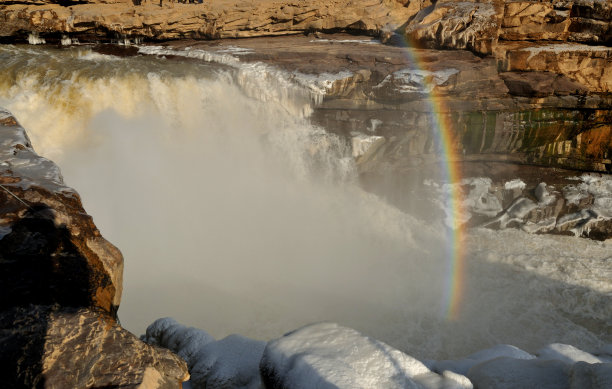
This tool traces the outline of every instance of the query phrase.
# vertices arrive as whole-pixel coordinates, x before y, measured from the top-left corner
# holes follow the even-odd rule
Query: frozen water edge
[[[4,170],[10,170],[13,176],[20,178],[19,182],[3,185],[8,186],[16,186],[25,191],[33,185],[42,187],[52,192],[75,192],[72,188],[65,186],[59,167],[51,161],[38,155],[32,147],[27,134],[24,128],[18,124],[12,113],[0,106],[0,168]],[[2,124],[9,121],[14,122],[14,125],[10,125]]]
[[[266,343],[234,335],[217,342],[204,331],[182,325],[170,318],[162,318],[151,324],[142,339],[149,343],[168,348],[183,357],[188,364],[192,379],[183,387],[194,388],[233,388],[256,389],[264,386],[300,388],[370,388],[471,389],[475,387],[511,388],[518,387],[562,387],[578,388],[587,386],[596,389],[607,388],[612,381],[612,344],[606,345],[590,353],[566,344],[552,343],[538,350],[534,355],[510,345],[500,344],[454,360],[419,360],[388,345],[349,328],[333,323],[318,323],[305,326]]]
[[[311,99],[318,104],[322,101],[322,97],[332,88],[335,82],[352,76],[353,74],[348,71],[342,71],[335,74],[329,73],[307,74],[296,71],[292,72],[287,72],[261,62],[245,63],[241,62],[237,55],[250,54],[250,50],[232,46],[225,47],[218,50],[207,50],[187,48],[183,50],[177,50],[160,46],[139,46],[139,53],[150,55],[164,56],[168,55],[199,59],[209,62],[213,62],[230,66],[238,69],[243,72],[246,72],[251,80],[263,79],[272,77],[276,79],[278,83],[286,88],[296,87],[298,86],[304,88],[311,93]],[[274,90],[268,85],[259,85],[258,90]]]

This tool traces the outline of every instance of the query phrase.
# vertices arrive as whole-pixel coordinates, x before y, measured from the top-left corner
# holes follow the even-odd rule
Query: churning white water
[[[234,332],[260,339],[271,338],[310,322],[328,320],[350,326],[417,356],[434,357],[463,354],[498,343],[510,343],[530,350],[554,341],[590,348],[612,338],[608,321],[612,315],[610,253],[611,244],[566,237],[531,236],[517,231],[498,232],[474,230],[467,239],[468,253],[467,287],[460,319],[450,322],[442,315],[445,290],[449,283],[446,235],[442,220],[418,220],[358,188],[349,142],[309,123],[308,116],[320,95],[287,74],[269,66],[169,60],[150,57],[121,58],[97,54],[86,48],[55,49],[6,46],[0,48],[0,105],[10,109],[29,132],[36,151],[60,164],[66,183],[76,189],[103,235],[122,250],[125,258],[124,291],[119,315],[123,325],[138,335],[157,317],[171,316],[185,324],[202,328],[217,338]]]

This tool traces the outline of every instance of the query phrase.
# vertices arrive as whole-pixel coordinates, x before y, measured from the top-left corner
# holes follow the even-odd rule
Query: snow
[[[555,201],[556,197],[555,196],[550,194],[547,187],[546,183],[542,182],[535,188],[535,195],[536,197],[539,202],[540,206],[543,206],[551,204]]]
[[[265,93],[277,93],[284,90],[299,87],[303,87],[312,93],[311,98],[320,104],[321,98],[333,86],[336,81],[351,77],[353,73],[346,71],[341,71],[337,73],[329,73],[307,74],[296,71],[288,72],[260,62],[244,63],[235,55],[250,54],[251,50],[234,46],[223,47],[213,50],[194,49],[188,47],[182,50],[177,50],[161,46],[139,46],[139,53],[148,55],[165,56],[169,55],[200,59],[209,62],[213,62],[230,66],[239,70],[244,75],[238,77],[243,81],[247,81],[255,86],[251,90],[250,95],[256,90],[258,94]],[[280,100],[289,100],[288,95]]]
[[[21,178],[20,182],[3,184],[7,187],[15,186],[25,190],[34,185],[40,186],[53,192],[74,192],[74,190],[65,186],[63,180],[59,167],[51,161],[36,154],[24,129],[19,124],[15,125],[5,125],[1,122],[9,120],[14,117],[10,112],[0,106],[0,161],[2,161],[2,169],[10,170],[15,177]]]
[[[519,189],[521,190],[525,189],[526,185],[521,179],[515,179],[508,181],[504,184],[504,188],[507,190]]]
[[[399,93],[404,93],[423,92],[428,93],[432,91],[434,87],[446,83],[451,76],[459,72],[458,69],[451,68],[434,71],[412,68],[405,68],[388,75],[384,80],[373,88],[381,88],[391,82]]]
[[[493,194],[489,192],[491,185],[491,178],[471,178],[462,180],[461,184],[471,186],[470,192],[468,193],[463,202],[463,206],[470,211],[475,213],[493,217],[503,210],[500,200]]]
[[[239,335],[231,335],[216,342],[207,332],[191,327],[183,326],[171,318],[163,318],[157,320],[148,327],[146,333],[142,338],[146,342],[167,348],[176,353],[187,362],[191,377],[189,386],[196,388],[221,388],[256,389],[260,387],[259,364],[265,346],[265,342],[249,339]]]
[[[612,363],[603,363],[591,364],[584,362],[579,362],[574,364],[570,373],[570,389],[581,389],[585,388],[592,389],[607,389],[612,388]]]
[[[587,352],[580,350],[573,346],[563,344],[555,343],[544,347],[537,351],[538,358],[544,360],[559,360],[566,363],[571,364],[578,362],[597,363],[601,363],[602,360]]]
[[[170,318],[159,319],[149,326],[143,340],[156,345],[169,348],[187,361],[191,378],[183,387],[190,389],[217,389],[226,388],[259,389],[263,387],[276,387],[297,389],[410,388],[428,389],[517,388],[568,388],[572,389],[591,388],[597,389],[610,388],[612,383],[612,363],[570,345],[557,343],[550,344],[536,351],[537,357],[512,345],[502,344],[478,351],[462,359],[422,362],[384,343],[364,335],[353,329],[326,322],[307,325],[269,342],[258,341],[238,335],[231,335],[217,342],[206,332],[182,325]],[[608,355],[612,350],[612,345],[608,344],[600,348],[597,353]]]
[[[528,61],[533,57],[543,52],[551,52],[557,54],[563,53],[586,52],[601,52],[612,51],[612,48],[604,46],[593,46],[584,44],[564,43],[556,43],[554,44],[550,44],[538,46],[533,46],[525,48],[519,49],[519,51],[526,51],[530,53],[526,61]]]
[[[533,359],[536,357],[512,345],[497,345],[492,347],[472,354],[463,359],[457,360],[444,360],[435,363],[432,368],[435,372],[451,371],[455,373],[465,375],[472,367],[481,363],[501,357],[505,357],[517,359]]]
[[[380,144],[384,142],[384,137],[380,136],[375,136],[367,135],[360,133],[352,133],[351,143],[352,147],[352,154],[353,158],[357,158],[361,156],[366,154],[371,148]]]
[[[313,39],[315,40],[310,40],[310,43],[338,43],[343,44],[341,43],[360,44],[367,44],[369,45],[374,44],[378,44],[382,43],[378,40],[374,39],[369,40],[367,39],[341,39],[337,40],[331,39]]]
[[[32,45],[34,45],[45,44],[46,42],[44,38],[39,37],[39,36],[38,32],[31,32],[28,36],[28,43]]]
[[[517,359],[506,357],[500,357],[475,366],[471,368],[467,375],[476,388],[483,389],[491,388],[500,389],[514,389],[518,388],[527,389],[554,389],[567,388],[569,377],[567,365],[565,363],[555,360],[544,361],[536,359]]]
[[[439,376],[432,372],[420,361],[381,342],[363,335],[352,329],[333,323],[319,323],[303,327],[269,343],[266,347],[260,366],[265,384],[272,383],[281,387],[289,387],[297,389],[305,388],[423,388],[445,387],[458,388],[472,388],[471,384],[461,377],[450,373],[445,376]]]

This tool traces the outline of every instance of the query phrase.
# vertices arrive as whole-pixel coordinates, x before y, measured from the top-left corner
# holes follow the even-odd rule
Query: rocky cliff
[[[5,387],[67,388],[74,387],[178,388],[188,376],[185,363],[170,352],[144,344],[118,324],[116,314],[120,301],[122,286],[123,259],[119,250],[102,237],[90,217],[83,209],[78,194],[64,184],[58,166],[35,153],[24,130],[9,112],[0,109],[0,291],[0,380]]]
[[[201,3],[170,0],[96,0],[74,1],[27,0],[6,2],[0,6],[0,36],[27,38],[29,33],[35,33],[51,42],[59,42],[62,35],[82,40],[103,40],[134,37],[156,40],[191,38],[227,38],[297,34],[310,31],[350,30],[374,33],[388,26],[396,29],[420,8],[422,0],[405,5],[394,0],[372,0],[356,2],[352,0],[341,0],[325,1],[315,0],[288,2],[274,0],[254,1],[214,0]]]

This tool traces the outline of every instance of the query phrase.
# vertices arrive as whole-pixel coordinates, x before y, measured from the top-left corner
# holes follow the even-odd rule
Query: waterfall
[[[576,245],[564,237],[532,237],[516,232],[476,231],[472,241],[481,244],[470,258],[466,311],[456,323],[439,316],[446,282],[445,228],[442,220],[422,220],[401,211],[359,187],[350,141],[311,124],[308,117],[323,95],[325,83],[290,74],[270,66],[192,54],[189,61],[150,57],[121,58],[97,53],[81,46],[61,49],[5,46],[0,48],[0,104],[13,112],[30,134],[36,151],[60,164],[67,184],[80,192],[85,208],[106,238],[122,249],[125,259],[124,293],[119,315],[123,326],[137,334],[158,317],[171,316],[184,323],[204,329],[216,337],[234,333],[267,340],[309,322],[328,320],[343,323],[417,355],[455,354],[506,341],[524,347],[562,340],[574,344],[598,344],[598,329],[573,323],[563,308],[547,306],[550,292],[566,285],[556,274],[517,273],[511,262],[517,245],[532,245],[534,254],[553,262],[537,245],[557,243],[578,248],[601,260],[607,247],[586,242]],[[571,296],[575,301],[588,301],[591,307],[601,303],[604,286],[590,294],[578,285]],[[529,338],[512,319],[518,316],[533,324]],[[601,315],[593,309],[580,313],[586,317]],[[551,329],[550,320],[559,325]]]

